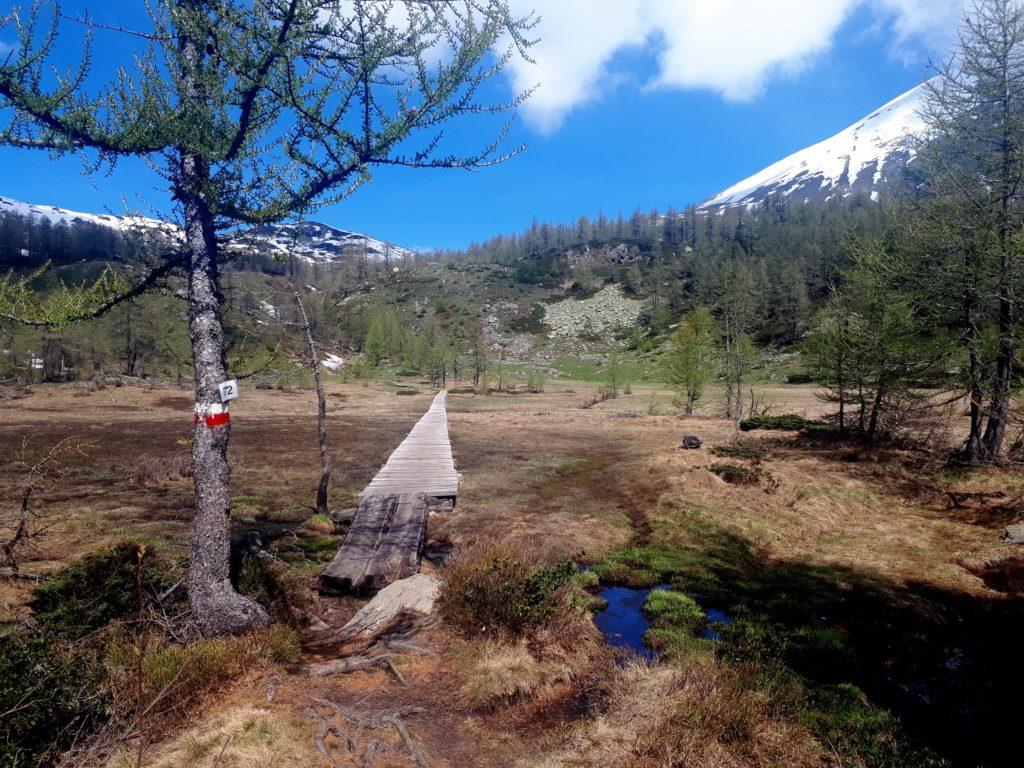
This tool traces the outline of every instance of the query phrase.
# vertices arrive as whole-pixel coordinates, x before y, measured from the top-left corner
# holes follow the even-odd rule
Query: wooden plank
[[[458,474],[455,468],[448,432],[448,424],[445,404],[446,392],[441,392],[434,399],[429,409],[391,455],[386,463],[359,497],[373,496],[382,493],[413,493],[423,490],[433,497],[456,499],[458,490]]]
[[[380,589],[394,581],[402,579],[417,573],[425,541],[428,512],[428,496],[423,493],[413,494],[391,494],[364,497],[361,501],[350,529],[339,551],[320,577],[320,591],[329,594],[342,594]]]
[[[360,495],[350,529],[336,555],[320,577],[321,591],[330,594],[342,594],[382,588],[393,581],[411,576],[418,571],[426,536],[426,526],[429,510],[445,503],[453,504],[457,496],[459,480],[451,450],[445,404],[446,392],[441,392],[434,399],[430,407]]]

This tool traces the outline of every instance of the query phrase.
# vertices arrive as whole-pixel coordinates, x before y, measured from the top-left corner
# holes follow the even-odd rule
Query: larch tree
[[[503,160],[519,149],[503,150],[510,122],[494,123],[492,139],[459,155],[443,149],[443,127],[458,118],[513,113],[526,93],[499,104],[485,100],[480,91],[516,56],[528,56],[533,19],[513,17],[505,0],[150,0],[145,29],[112,28],[85,18],[67,18],[55,4],[37,2],[6,14],[0,32],[17,42],[0,60],[0,144],[27,150],[85,154],[88,170],[141,157],[155,170],[174,202],[178,227],[167,227],[166,256],[140,277],[109,270],[92,285],[60,290],[41,297],[31,291],[33,275],[0,277],[0,315],[26,323],[59,324],[91,318],[161,282],[178,269],[186,274],[195,397],[195,430],[192,450],[196,501],[188,591],[193,613],[205,634],[240,632],[267,622],[265,609],[234,591],[229,579],[229,521],[231,502],[227,454],[231,426],[217,386],[227,378],[219,273],[223,256],[219,234],[243,226],[269,223],[340,200],[370,179],[374,167],[477,168]],[[104,34],[122,35],[139,43],[134,58],[98,87],[102,74],[94,71],[93,39]],[[79,65],[63,70],[52,66],[65,35],[84,47]]]
[[[715,373],[718,354],[718,347],[721,335],[717,323],[711,313],[706,308],[700,307],[688,313],[670,337],[670,346],[661,359],[662,372],[667,382],[676,387],[682,397],[685,415],[692,415],[694,407],[703,394],[705,386]]]
[[[965,356],[961,385],[969,400],[970,430],[962,455],[967,463],[988,463],[1002,460],[1018,371],[1021,326],[1018,306],[1024,232],[1024,203],[1021,199],[1021,184],[1024,179],[1024,5],[1018,0],[980,0],[965,14],[956,51],[927,85],[929,99],[923,112],[930,131],[917,149],[931,199],[909,235],[919,243],[917,259],[907,278],[923,304],[945,312],[946,323],[958,330],[958,343]]]

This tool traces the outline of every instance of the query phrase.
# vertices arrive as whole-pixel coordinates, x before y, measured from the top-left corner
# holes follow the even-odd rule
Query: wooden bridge
[[[430,407],[359,496],[359,502],[350,529],[338,552],[320,578],[321,592],[337,594],[381,588],[391,582],[417,573],[426,535],[426,525],[430,508],[440,502],[454,503],[457,497],[459,480],[452,455],[445,404],[446,392],[442,391],[434,399]]]

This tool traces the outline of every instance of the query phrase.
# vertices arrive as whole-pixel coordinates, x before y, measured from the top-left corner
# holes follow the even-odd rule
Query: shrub
[[[268,556],[248,557],[242,563],[238,577],[238,591],[263,605],[273,619],[295,627],[301,622],[303,614],[309,606],[311,597],[303,576],[280,561]],[[331,538],[332,548],[336,547],[336,542]]]
[[[775,416],[756,416],[740,421],[740,428],[743,432],[757,429],[790,431],[805,430],[813,430],[831,427],[826,422],[815,420],[809,420],[799,415],[791,414]]]
[[[765,486],[767,490],[773,491],[779,486],[776,477],[759,466],[749,467],[737,464],[723,463],[716,463],[708,467],[709,471],[719,476],[728,483],[736,485]]]
[[[536,556],[516,547],[489,540],[465,551],[443,570],[438,609],[444,619],[468,634],[522,636],[548,623],[566,603],[564,589],[575,574],[574,563],[568,562],[546,568]]]
[[[10,634],[0,638],[0,713],[0,764],[4,766],[49,766],[57,756],[69,747],[79,733],[88,733],[106,718],[107,701],[102,692],[103,668],[91,648],[54,643],[44,632],[38,631]]]
[[[102,656],[107,634],[100,631],[113,621],[135,618],[138,606],[137,571],[142,555],[142,588],[146,596],[166,591],[177,579],[175,566],[136,542],[125,542],[106,550],[89,555],[59,570],[51,581],[35,589],[30,605],[34,612],[35,629],[12,633],[0,639],[0,712],[7,713],[0,717],[0,765],[46,766],[82,734],[87,734],[107,718],[109,704]]]
[[[334,521],[327,515],[318,513],[313,515],[302,523],[301,528],[319,534],[333,534],[335,529]]]
[[[760,474],[758,469],[735,464],[723,463],[717,463],[708,467],[709,471],[717,475],[730,484],[741,485],[757,485],[760,481]]]
[[[769,452],[754,441],[744,440],[732,444],[716,445],[712,447],[711,451],[714,455],[727,458],[744,459],[750,460],[756,462],[760,462],[769,456]]]
[[[145,457],[139,461],[133,473],[132,478],[136,484],[148,486],[160,483],[190,478],[192,477],[192,460],[191,455],[182,453],[169,457]]]
[[[534,304],[531,308],[528,314],[519,315],[510,319],[507,323],[507,327],[510,332],[517,333],[528,333],[532,334],[541,333],[545,331],[548,327],[544,324],[545,314],[545,308],[540,304]]]
[[[142,702],[137,701],[140,648],[136,639],[120,636],[108,646],[105,662],[113,701],[129,714],[136,709],[149,710],[152,715],[166,714],[226,683],[257,665],[265,663],[293,663],[299,660],[300,648],[298,636],[294,630],[282,625],[276,625],[266,629],[236,637],[201,639],[189,644],[161,642],[147,648],[142,660]]]
[[[135,614],[138,606],[136,578],[140,552],[144,552],[142,582],[144,593],[150,595],[162,593],[178,581],[176,569],[160,556],[136,542],[123,542],[110,549],[86,556],[58,571],[52,580],[36,588],[29,604],[37,623],[49,633],[70,640],[82,638],[105,626],[111,621]]]
[[[410,388],[399,388],[395,393],[396,395],[403,396],[417,395],[420,394],[419,390],[414,389]]]
[[[535,394],[543,392],[546,382],[546,375],[544,371],[538,368],[529,368],[526,373],[526,388],[529,393]]]

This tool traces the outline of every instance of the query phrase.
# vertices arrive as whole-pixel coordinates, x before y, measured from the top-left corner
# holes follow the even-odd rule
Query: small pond
[[[608,607],[596,615],[595,622],[611,647],[631,650],[649,660],[653,660],[656,656],[655,652],[644,643],[644,636],[650,624],[642,609],[652,589],[640,589],[614,586],[602,588],[599,595],[607,602]],[[700,634],[705,639],[715,641],[720,640],[720,628],[731,623],[731,618],[724,612],[718,609],[705,608],[708,624]],[[652,588],[658,590],[668,589],[667,584]]]
[[[654,651],[644,644],[643,637],[649,627],[649,622],[642,609],[651,589],[636,589],[624,587],[605,587],[600,592],[600,596],[607,602],[608,607],[596,615],[595,622],[611,647],[632,650],[650,660],[654,658]],[[666,589],[663,585],[655,589]]]

